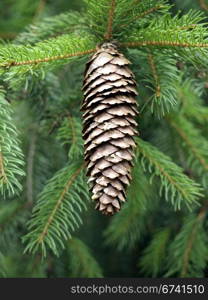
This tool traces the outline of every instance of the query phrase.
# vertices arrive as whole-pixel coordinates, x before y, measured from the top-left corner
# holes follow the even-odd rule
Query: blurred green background
[[[37,22],[45,17],[56,15],[71,10],[84,10],[84,3],[80,0],[61,0],[57,1],[47,0],[0,0],[0,38],[3,44],[6,41],[12,41],[19,33],[23,32],[26,26]],[[130,253],[127,250],[117,251],[112,247],[107,247],[103,242],[103,235],[101,234],[106,226],[110,221],[92,209],[83,220],[86,226],[82,226],[77,235],[82,237],[92,249],[94,257],[99,261],[100,265],[105,271],[105,277],[141,277],[145,275],[138,270],[136,263],[140,254],[140,250],[136,247],[132,249]],[[8,277],[66,277],[70,272],[67,268],[67,249],[60,258],[49,257],[43,264],[39,256],[33,258],[29,256],[22,256],[23,246],[20,246],[16,254],[15,244],[21,245],[21,233],[17,238],[19,240],[10,241],[10,249],[3,252],[6,253],[6,264]],[[69,67],[73,75],[69,74],[66,75],[66,69],[60,70],[58,74],[63,78],[62,87],[64,91],[66,85],[74,86],[76,79],[81,81],[76,87],[77,89],[81,88],[83,65],[78,67],[73,65]],[[169,2],[176,5],[173,9],[173,13],[180,9],[185,11],[192,8],[203,9],[201,1],[193,0],[178,0]],[[29,122],[30,117],[26,108],[21,105],[15,109],[19,116],[17,119],[18,127],[23,133]],[[62,164],[56,156],[55,152],[59,151],[59,144],[50,155],[47,148],[42,152],[43,156],[48,155],[49,160],[52,159],[57,162],[53,170],[49,168],[47,176],[49,179],[55,170],[60,168]],[[148,234],[145,238],[140,240],[140,249],[143,249],[147,244],[149,239]],[[10,221],[10,219],[5,222],[0,225],[0,234]],[[20,233],[25,230],[24,225],[20,223],[17,229]],[[44,96],[42,97],[40,91],[40,102],[44,104]],[[49,137],[48,144],[52,143],[53,138]],[[25,150],[28,146],[28,141],[25,141]],[[149,228],[149,235],[155,229]],[[2,258],[0,252],[0,268]],[[15,231],[13,231],[11,236],[15,236]],[[24,124],[19,121],[24,119]],[[158,214],[162,212],[158,208]],[[27,131],[29,136],[31,131]],[[75,101],[74,106],[77,106]],[[72,102],[71,107],[74,107]],[[24,262],[21,266],[21,261]]]

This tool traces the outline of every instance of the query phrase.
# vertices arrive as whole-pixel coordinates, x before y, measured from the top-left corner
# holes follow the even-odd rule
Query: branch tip
[[[109,11],[108,20],[107,30],[104,36],[104,37],[106,40],[110,40],[112,38],[113,24],[113,20],[115,12],[116,2],[116,0],[111,0],[111,3]]]

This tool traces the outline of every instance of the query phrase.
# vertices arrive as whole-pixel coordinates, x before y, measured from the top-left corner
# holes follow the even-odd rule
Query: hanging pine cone
[[[87,165],[87,173],[93,194],[92,199],[96,201],[96,208],[107,215],[111,215],[120,210],[121,203],[125,201],[125,191],[130,182],[131,178],[130,174],[132,165],[133,151],[135,144],[133,136],[137,134],[136,128],[137,124],[134,119],[137,114],[137,106],[135,98],[137,94],[136,89],[136,84],[133,74],[127,66],[131,63],[118,50],[116,45],[112,43],[104,43],[91,58],[86,66],[84,82],[83,84],[84,98],[82,109],[84,111],[83,118],[83,137],[85,141],[85,158]]]

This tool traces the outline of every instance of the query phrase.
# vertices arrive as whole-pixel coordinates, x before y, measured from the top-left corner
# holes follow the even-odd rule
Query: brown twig
[[[111,0],[111,3],[109,11],[108,21],[107,30],[104,36],[104,37],[106,40],[110,40],[112,38],[113,24],[114,13],[115,13],[116,0]]]
[[[141,147],[140,147],[139,143],[137,143],[137,147],[141,150],[140,151],[143,155],[143,156],[148,158],[151,164],[155,165],[156,167],[164,177],[166,177],[168,181],[169,181],[171,185],[175,186],[176,189],[183,195],[184,199],[187,199],[187,195],[185,191],[181,188],[180,184],[176,181],[174,177],[167,172],[164,167],[163,167],[156,161],[151,157],[148,157]]]
[[[5,39],[11,39],[15,38],[18,34],[17,32],[1,32],[0,34],[0,38]]]
[[[151,54],[148,55],[148,60],[152,73],[155,83],[155,92],[157,97],[160,97],[161,91],[161,89],[159,79],[157,72],[157,71],[153,55]]]
[[[208,6],[205,2],[205,0],[198,0],[200,7],[205,10],[208,11]]]
[[[179,47],[196,48],[208,48],[208,43],[182,43],[178,42],[164,41],[143,41],[139,42],[131,42],[121,43],[120,45],[121,47],[125,47],[134,48],[142,46],[166,46]]]
[[[158,5],[158,6],[153,7],[148,10],[144,11],[142,14],[138,15],[136,15],[133,19],[132,17],[132,21],[131,19],[128,24],[124,24],[120,26],[122,27],[125,27],[129,25],[129,23],[133,22],[134,21],[144,17],[149,14],[152,13],[157,10],[163,7],[162,5]]]
[[[178,27],[175,29],[174,29],[170,31],[175,31],[176,29],[179,30],[187,30],[192,29],[198,26],[196,25],[198,24],[190,24],[190,25]]]
[[[121,43],[120,45],[121,47],[125,47],[134,48],[142,46],[165,46],[194,48],[194,47],[203,48],[208,48],[208,43],[182,43],[178,42],[162,41],[142,41],[140,42],[131,42]],[[96,48],[95,48],[81,52],[72,53],[64,55],[49,57],[41,58],[41,59],[22,61],[18,62],[14,61],[8,62],[1,64],[0,63],[0,67],[4,67],[6,68],[15,66],[28,65],[36,64],[40,63],[49,62],[51,61],[65,59],[76,56],[81,56],[92,53],[96,52]]]
[[[57,211],[62,203],[62,202],[64,199],[65,195],[68,191],[71,186],[74,182],[74,181],[84,167],[84,163],[80,168],[76,170],[76,172],[72,175],[70,179],[67,183],[59,198],[46,223],[44,228],[37,240],[38,244],[41,244],[43,241],[48,232],[49,227],[51,224]]]
[[[26,190],[27,198],[27,202],[31,204],[32,206],[33,200],[33,174],[34,162],[34,158],[35,154],[37,137],[38,137],[37,126],[35,126],[32,131],[31,135],[29,148],[28,152],[27,163],[27,172],[26,185],[27,189]]]
[[[38,17],[40,16],[44,9],[46,4],[46,0],[40,0],[36,10],[35,14],[33,18],[33,22],[35,22]]]
[[[196,145],[193,145],[184,132],[174,121],[169,118],[165,118],[169,121],[170,124],[176,131],[179,135],[181,137],[191,150],[195,156],[195,158],[199,161],[201,165],[204,169],[204,170],[208,171],[208,165],[204,158],[202,157],[198,151],[197,147],[194,146]]]
[[[7,183],[7,178],[4,168],[4,162],[2,153],[0,150],[0,180],[3,180],[3,183]]]
[[[207,210],[207,205],[204,205],[201,209],[197,216],[195,221],[193,225],[193,227],[190,236],[186,249],[184,253],[183,260],[183,267],[181,271],[180,277],[185,277],[187,273],[187,270],[189,262],[191,252],[196,236],[197,232],[197,228],[200,223],[201,222],[202,222],[205,217]]]
[[[91,49],[89,50],[88,50],[81,52],[72,53],[64,55],[50,57],[40,58],[42,59],[30,60],[17,62],[15,61],[7,62],[3,64],[0,64],[0,67],[6,67],[6,68],[15,66],[28,65],[36,64],[41,63],[53,61],[58,60],[65,59],[76,56],[81,56],[92,53],[96,51],[96,49]]]

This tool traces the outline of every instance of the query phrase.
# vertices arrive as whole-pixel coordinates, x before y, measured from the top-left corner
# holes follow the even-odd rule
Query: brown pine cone
[[[91,58],[86,66],[84,81],[83,85],[84,97],[82,108],[84,112],[83,117],[83,137],[85,141],[85,158],[87,165],[87,174],[93,195],[92,199],[96,201],[96,208],[107,215],[111,215],[120,210],[121,203],[125,201],[125,191],[131,180],[131,174],[132,160],[134,155],[133,150],[135,144],[133,136],[137,134],[136,128],[137,124],[134,119],[137,114],[137,103],[134,97],[137,95],[136,86],[134,75],[127,66],[131,63],[118,50],[116,45],[112,43],[104,43]]]

